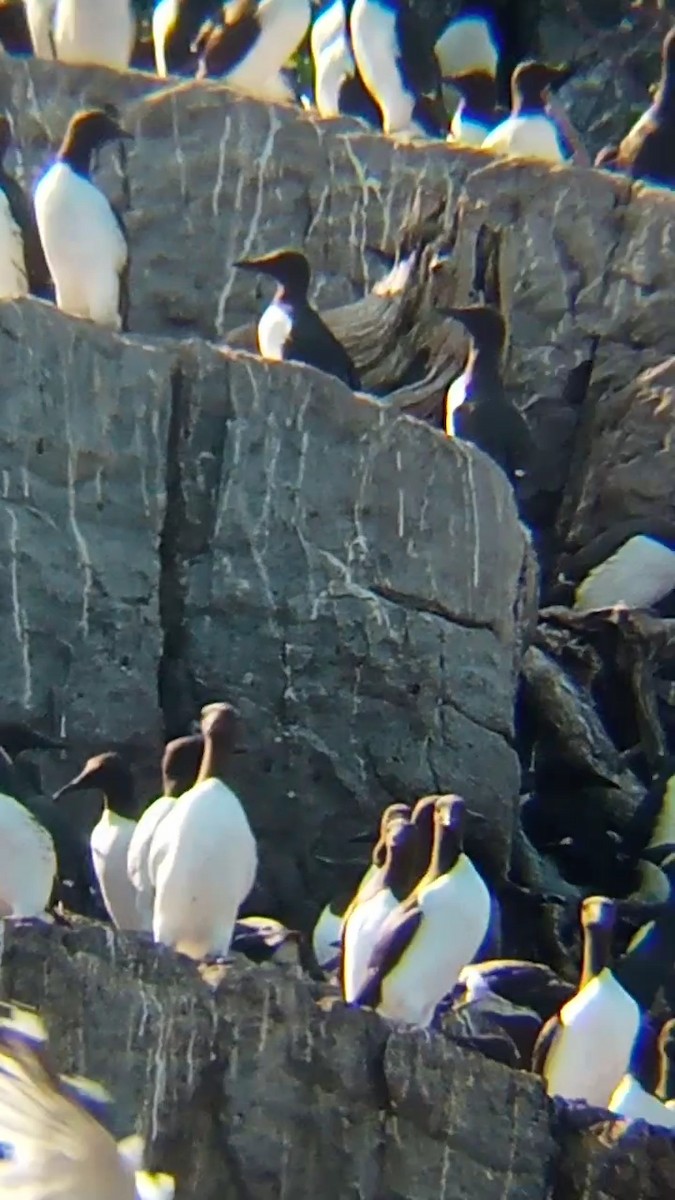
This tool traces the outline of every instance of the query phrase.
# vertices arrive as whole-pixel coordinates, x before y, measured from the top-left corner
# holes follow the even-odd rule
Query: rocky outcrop
[[[135,1127],[149,1138],[148,1164],[176,1173],[179,1200],[264,1200],[281,1195],[361,1196],[370,1200],[541,1200],[554,1195],[570,1200],[632,1200],[636,1194],[651,1200],[668,1194],[675,1181],[675,1142],[667,1135],[639,1133],[627,1138],[621,1121],[576,1128],[556,1115],[534,1076],[504,1067],[437,1034],[413,1033],[390,1027],[373,1014],[346,1009],[326,988],[296,977],[293,968],[234,963],[209,980],[183,959],[93,926],[69,931],[21,926],[5,931],[0,979],[4,995],[39,1007],[49,1027],[59,1070],[94,1076],[109,1088],[115,1100],[114,1132],[122,1136]]]
[[[237,780],[266,849],[257,904],[306,925],[333,876],[315,861],[376,817],[387,801],[457,787],[490,819],[490,852],[496,872],[507,864],[519,768],[512,744],[512,710],[522,639],[529,552],[507,481],[490,459],[305,367],[266,364],[249,355],[224,353],[197,340],[186,342],[118,337],[64,317],[44,303],[28,301],[3,306],[0,316],[4,442],[2,446],[5,622],[5,704],[16,714],[50,721],[70,739],[72,757],[81,758],[103,744],[122,746],[143,764],[156,759],[160,733],[188,728],[203,702],[223,694],[237,703],[246,723],[248,752]]]
[[[155,759],[159,734],[182,732],[203,701],[225,691],[239,702],[253,732],[251,755],[240,781],[269,852],[259,903],[296,922],[329,893],[336,879],[315,855],[344,855],[344,839],[390,799],[456,786],[493,822],[492,868],[499,874],[507,863],[518,774],[512,743],[513,696],[533,597],[532,561],[504,478],[482,456],[401,415],[392,386],[417,387],[427,372],[437,400],[462,361],[462,334],[437,314],[437,303],[464,302],[482,291],[501,306],[508,321],[507,387],[528,418],[538,445],[536,523],[552,532],[549,558],[596,528],[582,513],[634,508],[625,488],[656,504],[651,477],[663,434],[655,421],[626,447],[623,468],[604,483],[603,450],[588,451],[587,431],[602,423],[602,446],[625,441],[624,400],[607,410],[604,397],[624,386],[627,354],[637,375],[667,358],[669,197],[598,171],[495,162],[480,152],[454,152],[444,145],[399,146],[348,121],[327,122],[234,96],[219,84],[164,86],[149,76],[71,69],[5,59],[1,97],[15,116],[26,183],[33,182],[74,109],[83,102],[116,102],[137,139],[122,176],[109,169],[102,182],[125,203],[132,248],[132,336],[120,339],[63,319],[43,305],[4,306],[1,333],[4,351],[6,588],[8,705],[26,715],[65,725],[78,758],[109,743],[131,750],[141,771]],[[203,342],[255,318],[263,301],[231,262],[293,240],[306,248],[315,267],[317,300],[356,355],[366,388],[382,393],[381,402],[358,398],[308,369],[265,366],[247,355],[223,353]],[[431,286],[394,302],[362,293],[383,273],[369,247],[392,247],[413,210],[432,212],[430,240],[453,251]],[[391,358],[378,357],[377,321],[363,343],[364,311],[393,309]],[[613,488],[613,509],[587,498]],[[659,370],[649,385],[659,407]],[[424,352],[415,341],[417,328],[427,331]]]

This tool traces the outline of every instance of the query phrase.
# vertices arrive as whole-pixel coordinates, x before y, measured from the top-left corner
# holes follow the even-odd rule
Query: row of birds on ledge
[[[137,23],[129,0],[24,0],[26,30],[23,37],[15,28],[5,44],[32,51],[40,58],[75,64],[99,65],[122,71],[135,64],[152,69],[162,78],[174,75],[221,78],[240,92],[271,102],[298,103],[328,118],[349,114],[396,137],[442,137],[456,145],[482,146],[496,154],[533,157],[552,162],[591,161],[561,107],[550,101],[549,91],[569,80],[572,71],[533,61],[519,63],[511,76],[512,102],[510,114],[499,105],[497,81],[500,56],[498,19],[490,0],[460,0],[457,14],[435,43],[406,0],[327,0],[314,10],[309,0],[232,0],[225,4],[207,0],[157,0],[152,17],[152,45],[138,44]],[[596,162],[665,184],[675,179],[671,102],[672,38],[664,43],[663,73],[650,108],[619,145],[604,149]],[[309,44],[314,83],[304,90],[289,64]],[[443,87],[450,84],[460,96],[449,129]]]
[[[201,964],[228,963],[234,950],[256,961],[289,962],[335,981],[346,1004],[373,1009],[389,1021],[419,1028],[440,1028],[448,1018],[460,1018],[466,1044],[540,1075],[549,1095],[675,1129],[675,1023],[656,1000],[672,978],[675,961],[675,775],[645,799],[634,850],[661,881],[660,893],[624,898],[586,897],[581,904],[582,966],[578,985],[563,981],[546,965],[501,958],[501,897],[517,886],[509,880],[487,882],[464,846],[467,821],[484,820],[457,795],[425,795],[413,806],[395,803],[383,811],[378,831],[361,833],[354,840],[372,842],[371,863],[356,888],[325,906],[311,934],[290,930],[272,918],[238,915],[256,881],[259,848],[242,802],[230,786],[234,756],[245,751],[238,712],[228,703],[211,703],[201,711],[201,732],[168,742],[162,758],[163,794],[136,819],[138,808],[130,768],[116,752],[96,755],[49,800],[20,800],[28,785],[20,759],[24,749],[59,745],[24,726],[0,725],[0,915],[3,919],[66,920],[63,897],[71,912],[87,908],[87,898],[64,872],[72,870],[86,893],[82,843],[53,817],[78,792],[95,794],[103,810],[90,835],[90,861],[108,917],[118,929],[161,943]],[[619,921],[638,929],[623,954],[615,953],[613,934]],[[12,1115],[3,1104],[0,1083],[0,1143],[10,1143]],[[529,894],[530,902],[566,903],[561,897]]]

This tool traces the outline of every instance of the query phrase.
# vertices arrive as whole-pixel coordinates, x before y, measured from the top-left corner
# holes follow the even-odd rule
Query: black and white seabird
[[[245,917],[239,917],[235,923],[231,946],[233,952],[242,953],[251,961],[257,963],[273,962],[277,965],[297,967],[308,961],[303,951],[305,938],[301,932],[287,927],[279,921],[270,917],[253,915]]]
[[[132,138],[110,114],[100,108],[77,112],[71,120],[54,163],[39,180],[34,193],[34,204],[37,223],[48,266],[55,286],[57,306],[65,312],[117,330],[127,328],[129,308],[129,249],[122,220],[105,196],[91,181],[92,159],[95,151],[109,142]]]
[[[518,65],[512,76],[511,85],[511,112],[508,118],[489,133],[482,145],[493,154],[503,156],[537,159],[553,163],[564,163],[566,156],[562,148],[560,134],[555,122],[546,112],[547,92],[552,84],[561,82],[570,73],[566,70],[532,60],[528,60]]]
[[[620,143],[612,165],[636,179],[642,179],[649,183],[668,186],[675,186],[675,29],[671,29],[665,36],[662,47],[662,61],[661,76],[651,105]]]
[[[500,465],[512,482],[526,472],[532,457],[532,441],[526,421],[517,408],[506,396],[502,377],[501,358],[505,340],[505,321],[494,306],[472,305],[441,310],[444,314],[460,322],[471,336],[471,347],[463,373],[450,385],[446,400],[446,434],[474,443]]]
[[[670,974],[675,956],[675,855],[660,866],[669,883],[669,898],[659,907],[656,917],[640,929],[621,958],[610,966],[612,935],[620,903],[601,897],[590,897],[583,901],[584,958],[578,993],[543,1027],[533,1054],[532,1069],[543,1077],[548,1094],[560,1096],[570,1101],[581,1100],[592,1106],[606,1108],[615,1089],[627,1071],[638,1030],[658,991]]]
[[[174,801],[155,829],[150,852],[154,861],[155,881],[153,920],[153,938],[196,960],[214,956],[223,957],[228,955],[239,908],[254,886],[258,861],[257,844],[241,801],[226,781],[232,771],[232,756],[242,748],[239,740],[240,718],[233,705],[213,702],[202,709],[201,720],[204,750],[197,782]]]
[[[58,0],[53,4],[46,0],[41,5],[33,0],[32,7],[42,8],[43,12],[36,15],[35,23],[41,52],[51,40],[57,61],[73,65],[101,66],[121,71],[126,70],[129,66],[136,39],[136,20],[131,0],[108,0],[104,3],[94,3],[90,0]],[[47,16],[44,10],[51,8],[50,28],[46,29]]]
[[[236,261],[233,265],[238,268],[267,275],[277,282],[278,287],[273,300],[260,319],[258,325],[258,345],[262,358],[273,361],[294,361],[313,366],[341,380],[354,390],[360,390],[360,381],[351,357],[309,302],[308,295],[311,277],[309,262],[303,253],[291,249],[275,251],[261,257]]]
[[[13,140],[12,123],[6,115],[0,115],[0,299],[18,298],[29,293],[42,298],[53,299],[53,292],[32,207],[19,183],[8,173],[5,160]]]
[[[207,26],[198,40],[201,50],[197,78],[222,77],[231,88],[250,96],[268,102],[290,103],[296,101],[296,93],[284,74],[283,70],[303,42],[310,27],[311,11],[309,0],[235,0],[223,7],[220,20]]]
[[[376,128],[382,128],[381,111],[364,84],[354,59],[349,28],[352,0],[328,0],[316,16],[312,25],[310,40],[314,77],[314,101],[320,115],[324,118],[334,118],[342,115],[355,117]]]
[[[121,756],[112,751],[91,757],[80,772],[57,791],[52,799],[56,802],[83,791],[100,791],[103,799],[103,808],[100,818],[90,833],[90,847],[93,866],[103,900],[110,918],[118,929],[135,931],[143,928],[137,911],[135,887],[129,878],[127,867],[128,850],[136,825],[138,806],[131,771]]]
[[[23,756],[26,752],[64,749],[64,741],[43,734],[21,722],[0,722],[0,790],[18,800],[47,831],[53,842],[57,859],[57,877],[51,901],[63,903],[68,909],[92,917],[102,915],[99,904],[94,901],[88,860],[89,854],[87,838],[80,828],[52,803],[51,798],[43,795],[40,772],[34,763],[24,761]]]
[[[198,60],[192,49],[192,43],[206,20],[217,15],[222,6],[215,0],[156,0],[152,16],[152,34],[156,73],[162,78],[183,73],[194,74]]]
[[[152,924],[158,864],[153,853],[154,840],[158,827],[174,806],[176,799],[192,788],[197,779],[203,757],[204,743],[201,733],[173,739],[165,747],[161,764],[163,790],[161,795],[147,807],[139,819],[132,833],[127,856],[127,869],[129,878],[136,891],[136,903],[140,929],[147,931],[152,930]]]
[[[405,0],[353,0],[349,25],[355,61],[365,85],[382,112],[384,133],[396,135],[445,137],[447,133],[447,118],[442,104],[440,70],[433,46],[427,42],[423,25]]]
[[[452,84],[460,95],[460,101],[453,115],[447,141],[452,144],[481,147],[489,133],[508,117],[508,112],[497,104],[497,85],[494,77],[483,71],[472,71],[459,76],[448,77],[444,81]]]
[[[385,833],[385,859],[378,885],[373,880],[363,888],[346,913],[342,927],[341,980],[343,997],[348,1004],[354,1002],[366,979],[370,958],[386,918],[409,895],[420,878],[418,849],[419,833],[417,827],[408,820],[390,821]]]
[[[51,899],[57,872],[57,861],[54,842],[49,832],[33,813],[14,795],[16,778],[12,762],[4,750],[0,750],[0,918],[13,917],[43,917]]]
[[[561,557],[558,569],[558,582],[576,585],[573,605],[574,611],[585,612],[621,605],[633,609],[652,607],[675,589],[675,522],[656,517],[635,518],[616,524],[593,539],[578,551]]]
[[[381,816],[379,830],[375,837],[370,864],[356,886],[345,886],[325,905],[315,923],[312,935],[312,947],[318,965],[329,975],[339,966],[341,954],[342,926],[346,914],[362,895],[364,899],[380,886],[386,855],[386,831],[391,822],[408,821],[411,815],[410,806],[400,803],[395,803],[386,807]],[[373,842],[373,835],[369,829],[358,833],[349,840],[353,843]]]
[[[463,837],[466,808],[460,796],[440,796],[434,806],[434,843],[430,862],[425,874],[409,897],[390,914],[382,927],[370,959],[366,981],[354,1001],[360,1006],[373,1008],[389,1019],[423,1027],[429,1026],[442,999],[452,991],[462,967],[472,960],[487,932],[491,914],[489,890],[463,849]]]
[[[45,1027],[35,1011],[5,1005],[0,1023],[0,1195],[30,1198],[49,1197],[73,1200],[148,1200],[173,1200],[175,1186],[173,1177],[142,1171],[144,1141],[135,1135],[116,1143],[106,1125],[111,1099],[100,1085],[85,1079],[59,1075],[52,1060]]]

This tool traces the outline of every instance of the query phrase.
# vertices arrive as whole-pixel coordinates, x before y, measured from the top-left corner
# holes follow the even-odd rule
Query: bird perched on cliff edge
[[[310,42],[314,73],[314,100],[320,115],[325,118],[349,115],[360,119],[376,128],[382,128],[382,116],[379,108],[365,86],[354,59],[349,30],[349,22],[352,0],[327,0],[313,22]]]
[[[106,1200],[173,1200],[175,1188],[173,1177],[142,1171],[143,1140],[135,1135],[117,1143],[97,1117],[109,1106],[109,1098],[100,1086],[84,1079],[59,1076],[51,1062],[45,1028],[36,1013],[13,1006],[0,1022],[0,1145],[6,1148],[6,1157],[0,1158],[0,1194],[34,1200]]]
[[[195,43],[200,52],[200,64],[196,78],[211,76],[224,78],[229,86],[250,96],[271,103],[296,101],[295,91],[283,74],[283,69],[298,49],[309,29],[311,17],[310,0],[260,0],[235,0],[223,8],[219,22],[207,22]]]
[[[46,259],[55,285],[57,306],[65,312],[117,330],[127,328],[129,308],[129,250],[123,222],[108,200],[91,180],[92,158],[95,151],[109,142],[133,138],[110,114],[101,109],[90,109],[77,112],[71,120],[54,163],[39,180],[34,193],[36,219]]]
[[[153,919],[154,939],[196,960],[210,956],[223,957],[228,954],[238,911],[254,885],[257,868],[257,845],[241,801],[227,783],[233,755],[239,750],[239,717],[230,704],[214,703],[203,707],[201,721],[205,747],[196,784],[177,799],[157,826],[152,843],[156,882]]]
[[[471,336],[471,347],[463,373],[451,384],[446,397],[446,433],[474,443],[498,463],[512,482],[524,474],[532,458],[532,442],[526,421],[516,407],[506,396],[502,380],[501,359],[506,330],[503,317],[494,306],[474,305],[439,311],[461,323]]]
[[[118,754],[108,752],[90,758],[80,773],[58,790],[52,800],[57,801],[82,791],[100,790],[103,797],[103,811],[90,836],[91,857],[102,897],[110,918],[119,929],[136,930],[143,928],[136,908],[136,891],[128,876],[127,869],[128,848],[135,829],[138,809],[131,770]]]
[[[431,1023],[439,1003],[455,986],[460,970],[472,960],[488,931],[491,915],[490,892],[463,849],[466,806],[459,796],[439,796],[434,804],[434,839],[431,858],[426,872],[409,897],[386,918],[370,957],[365,981],[355,998],[357,1005],[373,1008],[389,1019],[425,1027]],[[447,936],[448,928],[453,930],[452,939]]]
[[[446,137],[447,119],[442,101],[440,70],[433,46],[427,39],[424,25],[410,8],[407,0],[354,0],[351,10],[349,25],[355,61],[366,87],[381,109],[385,133],[396,135]]]
[[[53,298],[53,292],[32,208],[20,185],[7,171],[5,160],[13,139],[11,122],[7,116],[0,114],[0,299],[18,298],[29,293],[44,298]]]
[[[483,148],[497,155],[537,159],[554,163],[565,161],[559,133],[555,123],[546,112],[547,92],[552,83],[561,83],[568,77],[569,71],[546,64],[530,60],[518,65],[512,76],[511,85],[512,104],[510,116],[489,133],[483,143]]]
[[[131,0],[106,0],[105,4],[98,0],[57,0],[53,20],[52,36],[57,61],[73,65],[101,66],[121,71],[128,69],[135,41],[136,22]]]
[[[453,85],[460,94],[460,101],[453,115],[447,140],[451,143],[480,147],[489,133],[508,117],[508,112],[497,104],[497,87],[495,78],[483,71],[472,71],[460,76],[446,77],[445,81]]]
[[[193,42],[204,22],[218,13],[222,6],[215,0],[156,0],[152,16],[152,34],[156,72],[162,78],[180,73],[193,74],[197,64],[197,58],[191,48]]]
[[[278,287],[273,300],[260,319],[258,325],[258,346],[263,358],[273,361],[294,361],[313,366],[341,380],[354,390],[360,389],[360,381],[350,356],[310,303],[308,297],[311,274],[308,260],[303,253],[293,250],[280,250],[260,257],[237,261],[233,265],[237,268],[267,275],[277,281]]]
[[[151,932],[155,897],[157,860],[153,852],[154,838],[159,825],[172,809],[177,798],[194,786],[198,775],[203,755],[204,744],[201,733],[171,740],[165,747],[161,765],[163,788],[163,794],[147,807],[138,821],[132,835],[127,852],[127,873],[136,893],[136,906],[139,917],[139,928]]]
[[[39,58],[53,60],[56,56],[53,35],[53,20],[58,0],[23,0],[24,8],[33,49],[34,55]]]

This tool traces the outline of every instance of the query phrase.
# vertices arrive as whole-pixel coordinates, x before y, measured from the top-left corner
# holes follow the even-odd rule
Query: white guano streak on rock
[[[254,522],[246,503],[244,488],[240,488],[236,498],[244,527],[248,534],[251,554],[260,578],[268,605],[268,615],[269,627],[274,637],[280,640],[283,634],[276,618],[276,602],[265,560],[258,543],[258,539],[261,528],[266,525],[271,501],[270,497],[271,483],[268,478],[261,516],[259,522]],[[263,405],[255,376],[248,363],[243,363],[249,377],[252,398],[250,420],[261,419],[268,430],[270,413],[266,413]],[[277,436],[276,459],[280,450],[280,440]],[[265,547],[269,532],[266,528]],[[241,413],[238,420],[242,420]]]
[[[13,623],[22,665],[23,677],[23,703],[26,708],[30,706],[32,698],[32,681],[30,659],[30,641],[27,626],[25,611],[21,603],[18,570],[19,539],[18,522],[16,514],[9,506],[7,512],[10,524],[9,546],[10,552],[10,570]]]
[[[248,229],[241,252],[237,253],[237,258],[245,258],[249,256],[251,249],[258,234],[261,220],[265,187],[265,177],[267,166],[273,155],[276,136],[282,126],[274,109],[270,106],[267,110],[270,126],[268,134],[258,160],[256,199]],[[230,268],[227,281],[219,296],[217,307],[216,326],[220,328],[226,307],[234,282],[234,269]],[[243,217],[243,211],[241,207],[241,197],[243,193],[244,176],[240,173],[234,207],[236,213]]]
[[[366,249],[368,238],[368,222],[367,218],[370,192],[379,201],[381,209],[383,208],[380,182],[367,173],[367,165],[361,161],[352,146],[349,136],[344,136],[343,143],[347,156],[353,167],[356,179],[361,189],[362,205],[353,203],[350,218],[350,245],[358,246],[361,262],[361,271],[364,282],[364,289],[368,290],[370,286],[370,276],[366,253]],[[356,226],[357,216],[360,217],[361,233],[357,239]]]
[[[403,540],[405,532],[405,493],[403,487],[398,487],[398,519],[397,526],[399,539]],[[400,476],[402,470],[402,459],[400,450],[397,450],[395,455],[396,467]]]
[[[220,199],[225,179],[226,159],[226,152],[230,137],[232,126],[232,119],[228,112],[225,117],[224,131],[219,143],[218,168],[216,182],[212,193],[211,204],[214,219],[218,217],[220,213]]]
[[[93,580],[93,572],[88,545],[77,520],[75,487],[77,474],[76,466],[78,453],[73,443],[68,408],[68,401],[66,400],[64,411],[66,430],[67,456],[67,489],[69,522],[78,553],[79,561],[83,571],[82,611],[80,624],[84,638],[89,636],[89,617]]]
[[[258,1043],[258,1053],[261,1054],[264,1052],[267,1042],[269,1030],[270,996],[270,988],[268,986],[264,988],[262,1002],[262,1010],[260,1016],[260,1023]]]
[[[186,164],[180,141],[180,133],[178,121],[178,112],[175,93],[171,98],[172,131],[174,142],[174,153],[179,172],[180,189],[183,212],[189,236],[194,236],[195,231],[187,201],[188,197]]]
[[[465,455],[468,498],[471,506],[472,530],[473,535],[472,540],[473,553],[472,558],[472,585],[474,592],[478,591],[480,576],[480,556],[481,552],[480,535],[480,522],[477,501],[472,459],[470,454]]]

